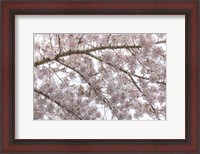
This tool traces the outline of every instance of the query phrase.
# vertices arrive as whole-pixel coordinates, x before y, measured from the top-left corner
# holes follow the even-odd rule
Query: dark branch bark
[[[86,54],[93,58],[101,62],[105,63],[110,66],[121,71],[122,72],[128,75],[130,75],[130,73],[125,70],[121,68],[115,68],[117,67],[112,64],[108,62],[103,61],[103,60],[96,56],[90,53],[88,53]],[[132,74],[132,76],[146,80],[149,80],[149,78],[147,78],[134,74]],[[158,81],[155,83],[157,83],[161,84],[166,85],[166,84],[167,83]]]
[[[156,44],[166,43],[166,40],[162,40],[164,41],[157,41]]]
[[[112,46],[114,47],[110,46],[98,47],[89,49],[87,50],[70,50],[66,52],[60,53],[55,56],[56,57],[52,59],[48,58],[42,59],[44,60],[37,61],[34,63],[34,67],[47,63],[53,60],[58,59],[61,57],[62,57],[74,54],[83,54],[88,53],[99,50],[112,49],[123,49],[136,48],[140,48],[143,46],[137,45],[134,45],[130,46]]]
[[[155,114],[158,120],[160,120],[160,119],[157,113],[156,112],[155,107],[154,109],[153,105],[150,105],[153,110],[153,111]]]
[[[35,92],[41,95],[42,95],[46,98],[50,100],[59,106],[62,107],[66,108],[67,111],[75,116],[80,120],[83,120],[83,117],[80,116],[74,112],[69,108],[65,106],[61,105],[61,103],[60,102],[51,100],[50,96],[49,96],[41,91],[40,91],[36,89],[34,89],[34,93]]]
[[[61,44],[61,40],[59,34],[57,34],[59,47],[59,53],[61,53],[62,49]]]
[[[72,70],[78,74],[85,80],[84,76],[74,68],[68,65],[67,65],[62,61],[58,59],[56,59],[57,62],[62,65]]]

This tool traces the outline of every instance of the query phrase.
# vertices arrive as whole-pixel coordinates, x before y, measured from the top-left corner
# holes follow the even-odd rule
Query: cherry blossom
[[[166,34],[95,34],[40,34],[34,34],[34,42],[33,46],[34,50],[34,120],[166,120]]]

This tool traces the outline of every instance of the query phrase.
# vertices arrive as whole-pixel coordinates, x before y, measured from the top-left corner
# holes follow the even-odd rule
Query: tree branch
[[[37,61],[34,63],[34,67],[47,63],[53,60],[57,59],[61,57],[67,56],[73,54],[83,54],[88,53],[99,50],[112,49],[123,49],[136,48],[140,48],[143,46],[137,45],[133,45],[131,46],[105,46],[93,48],[85,50],[70,50],[66,52],[60,53],[55,56],[56,57],[52,59],[48,58],[44,58],[43,60]]]
[[[155,107],[154,109],[153,105],[150,105],[153,110],[153,111],[155,114],[158,120],[160,120],[160,119],[157,113],[156,112]]]
[[[36,89],[34,89],[34,93],[35,92],[41,95],[42,95],[56,104],[61,107],[65,107],[68,112],[73,114],[75,116],[80,120],[83,120],[83,117],[79,116],[79,115],[72,111],[73,110],[65,106],[61,105],[61,103],[60,102],[51,100],[50,96],[49,96],[41,91],[40,91]]]
[[[157,41],[156,44],[166,43],[166,40],[161,40],[163,41]]]
[[[86,54],[93,58],[101,62],[105,63],[110,66],[114,68],[119,70],[124,73],[131,76],[130,73],[125,70],[121,68],[117,68],[112,64],[108,62],[103,61],[103,60],[96,56],[90,53],[88,53]],[[148,80],[150,79],[148,78],[147,78],[134,74],[132,74],[132,76],[143,79]],[[167,83],[158,81],[155,83],[157,83],[161,84],[166,85],[166,84]]]

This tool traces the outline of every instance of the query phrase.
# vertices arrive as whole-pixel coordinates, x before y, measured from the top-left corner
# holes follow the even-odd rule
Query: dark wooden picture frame
[[[148,153],[163,152],[188,153],[192,154],[196,153],[200,153],[199,141],[198,140],[199,134],[198,125],[200,122],[199,117],[198,90],[199,85],[198,80],[199,65],[198,56],[199,56],[198,49],[198,17],[199,5],[198,1],[168,1],[163,2],[161,1],[154,3],[155,1],[144,2],[132,1],[126,1],[96,2],[79,1],[75,2],[65,2],[47,1],[43,0],[41,1],[29,2],[3,1],[1,2],[2,16],[2,42],[1,40],[2,49],[0,53],[0,57],[2,62],[0,66],[1,74],[1,110],[0,120],[2,124],[0,128],[1,131],[2,153],[25,152],[77,152],[111,152],[115,153],[120,152],[132,152],[136,153],[143,152]],[[185,62],[186,60],[185,69],[185,95],[186,93],[185,100],[185,139],[104,139],[35,139],[15,139],[15,15],[64,15],[62,14],[79,15],[185,15],[185,50]]]

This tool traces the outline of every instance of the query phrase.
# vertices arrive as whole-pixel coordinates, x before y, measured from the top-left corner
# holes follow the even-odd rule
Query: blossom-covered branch
[[[58,54],[54,57],[50,58],[45,58],[39,61],[36,61],[34,64],[35,67],[39,65],[41,65],[45,63],[47,63],[53,60],[57,59],[61,57],[68,56],[72,54],[84,54],[100,50],[111,49],[121,49],[136,48],[140,48],[143,46],[137,45],[128,46],[122,45],[124,46],[105,46],[93,48],[85,50],[71,50],[63,52],[62,52]],[[40,49],[43,50],[44,52],[48,52],[44,49]]]
[[[67,107],[62,105],[60,102],[52,100],[52,102],[53,102],[60,107],[64,107],[64,109],[67,109],[65,110],[72,114],[76,116],[79,120],[83,120],[83,117],[82,117],[74,112],[73,110]],[[46,98],[51,100],[50,96],[48,95],[43,93],[43,92],[36,89],[34,89],[34,93],[35,92],[41,95],[42,95]]]

